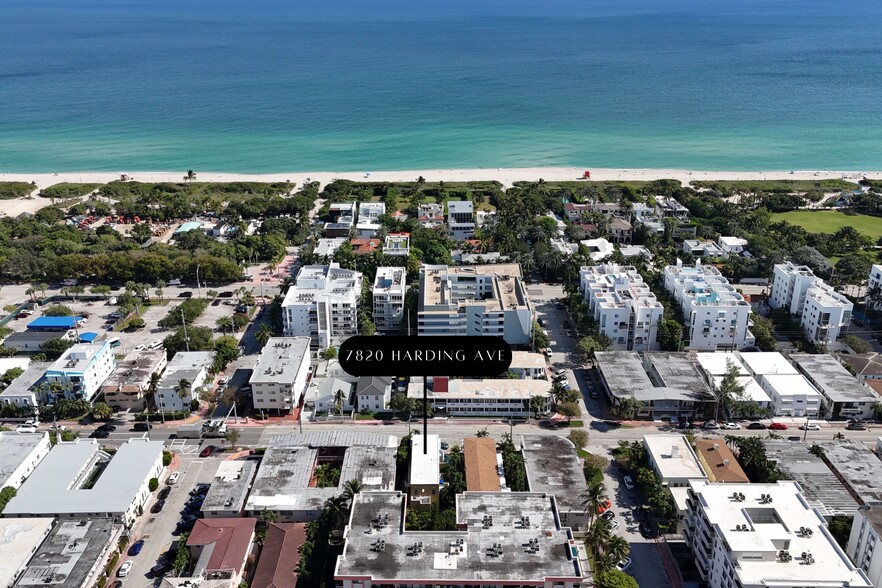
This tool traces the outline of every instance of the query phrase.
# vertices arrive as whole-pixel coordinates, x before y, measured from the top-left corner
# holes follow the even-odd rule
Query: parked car
[[[219,299],[214,299],[211,304],[213,306],[217,306],[221,304],[221,300]]]
[[[441,449],[444,450],[448,450],[449,448],[449,443],[444,441],[441,441],[440,444]]]
[[[200,457],[209,457],[217,448],[216,446],[212,445],[207,445],[200,453]]]
[[[116,430],[116,426],[109,424],[106,423],[98,427],[98,430],[106,431],[108,432],[112,432]]]
[[[165,500],[158,500],[151,508],[151,513],[156,514],[160,512],[161,512],[164,507],[165,503]]]
[[[722,427],[723,429],[730,430],[740,430],[741,426],[737,423],[733,422],[726,422]]]
[[[549,358],[552,357],[553,353],[552,349],[550,348],[546,348],[544,351],[545,356]]]
[[[188,493],[192,496],[198,494],[206,494],[210,487],[210,483],[199,483],[194,486],[194,488]]]
[[[862,431],[866,431],[868,429],[867,428],[863,423],[859,422],[852,422],[847,425],[846,428],[848,430]]]
[[[654,538],[658,536],[658,530],[656,526],[651,521],[647,520],[645,521],[641,521],[638,526],[640,534],[645,538],[650,539]]]
[[[633,480],[630,476],[625,476],[623,481],[624,481],[625,488],[629,490],[633,490],[635,487]]]
[[[144,545],[144,539],[139,539],[130,546],[128,550],[128,556],[137,556],[142,549]]]
[[[169,477],[167,480],[167,484],[170,485],[174,485],[178,480],[180,476],[180,472],[173,472]]]
[[[593,399],[598,399],[599,397],[598,393],[594,390],[592,389],[589,394],[590,398]]]
[[[608,510],[603,513],[599,517],[605,520],[610,521],[615,518],[615,514],[612,510]]]
[[[610,532],[615,531],[620,527],[620,523],[615,520],[611,520],[610,523],[609,528],[610,526]]]
[[[167,486],[161,489],[157,496],[158,500],[165,500],[169,495],[171,491],[170,487]]]
[[[747,429],[754,430],[764,430],[768,427],[762,423],[760,422],[752,422],[747,425]]]
[[[709,430],[716,430],[720,428],[714,421],[707,421],[702,425],[702,429]]]
[[[25,423],[17,426],[16,431],[20,433],[36,433],[38,430],[36,426],[32,424]]]
[[[800,430],[813,431],[817,431],[821,430],[821,428],[818,424],[812,423],[806,423],[808,424],[803,424],[798,427]]]
[[[164,344],[162,340],[156,340],[152,342],[151,342],[149,346],[147,347],[151,350],[156,350],[160,349],[164,347]]]
[[[624,572],[631,568],[633,563],[631,558],[625,558],[616,564],[616,570]]]
[[[772,430],[786,430],[789,428],[786,424],[778,422],[774,422],[770,424],[768,428]]]
[[[648,513],[646,509],[647,508],[639,507],[634,510],[634,518],[640,522],[648,520]]]
[[[117,572],[117,577],[126,577],[131,570],[134,564],[133,560],[126,560],[122,565]]]
[[[696,428],[695,423],[686,421],[682,421],[678,423],[677,428],[679,429],[683,429],[687,430]]]
[[[95,430],[90,434],[90,438],[105,439],[109,437],[109,431],[103,430],[99,428]]]
[[[158,564],[154,566],[150,569],[150,574],[152,578],[157,578],[163,575],[167,572],[172,568],[172,561],[167,561]]]
[[[218,294],[219,299],[220,298],[229,298],[233,297],[233,292],[231,291],[223,291]]]
[[[191,298],[193,296],[193,292],[191,291],[186,291],[179,293],[178,297],[189,298]]]
[[[601,514],[610,509],[612,505],[611,501],[607,498],[602,504],[597,507],[597,514]]]

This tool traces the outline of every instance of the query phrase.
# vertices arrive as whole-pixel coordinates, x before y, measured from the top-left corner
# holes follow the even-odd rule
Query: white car
[[[21,424],[16,427],[16,431],[20,433],[36,433],[38,429],[35,425],[31,424]]]
[[[820,431],[821,427],[817,424],[813,423],[809,423],[807,424],[803,424],[798,427],[800,430],[804,430],[809,431],[807,430],[816,431]]]
[[[633,480],[630,476],[625,476],[624,479],[624,483],[625,487],[629,490],[633,490],[635,487]]]
[[[173,472],[169,477],[167,480],[167,484],[170,485],[174,485],[178,480],[180,476],[180,472]]]
[[[721,428],[728,430],[740,430],[741,428],[742,427],[738,424],[733,422],[727,422],[721,426],[723,427]]]
[[[122,565],[117,572],[117,577],[126,577],[131,570],[134,564],[132,560],[126,560]]]
[[[631,568],[633,562],[631,558],[625,558],[616,564],[616,569],[623,572]]]
[[[544,353],[546,357],[550,358],[553,354],[553,350],[552,352],[551,348],[547,348]]]
[[[615,520],[613,520],[609,522],[609,527],[611,532],[616,530],[620,527],[620,523]]]
[[[556,378],[563,377],[561,376],[566,376],[567,372],[565,369],[554,371],[553,376]]]
[[[135,351],[139,351],[144,350],[147,348],[146,345],[142,344],[138,344],[134,349]]]
[[[164,345],[163,341],[159,340],[155,340],[157,341],[153,341],[149,346],[149,349],[153,350],[157,350],[163,347]]]

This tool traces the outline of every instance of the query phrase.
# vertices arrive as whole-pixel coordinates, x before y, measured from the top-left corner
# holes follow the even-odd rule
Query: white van
[[[119,337],[114,337],[116,338],[109,339],[108,341],[110,344],[111,348],[117,348],[121,346],[121,342]]]
[[[177,286],[181,285],[181,280],[179,279],[173,279],[168,282],[169,287],[170,286]]]
[[[63,285],[66,286],[75,286],[79,283],[77,279],[66,279],[64,280],[63,281]]]

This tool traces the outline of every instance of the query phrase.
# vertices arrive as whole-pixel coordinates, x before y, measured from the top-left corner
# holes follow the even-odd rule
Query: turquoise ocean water
[[[679,167],[705,170],[882,169],[882,3],[877,0],[615,0],[431,0],[1,0],[0,5],[0,172],[183,170],[246,172],[550,166],[621,167]]]

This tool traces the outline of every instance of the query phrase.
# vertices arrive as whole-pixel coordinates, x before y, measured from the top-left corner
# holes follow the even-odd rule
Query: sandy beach
[[[549,181],[580,180],[586,168],[558,167],[523,168],[434,169],[430,170],[340,172],[300,172],[265,174],[244,174],[196,171],[198,182],[250,181],[259,182],[290,182],[295,186],[307,181],[318,181],[322,186],[336,179],[346,179],[356,181],[413,181],[422,176],[427,181],[461,182],[466,181],[497,180],[507,188],[520,181],[535,181],[541,178]],[[647,181],[659,179],[676,179],[685,184],[698,180],[843,179],[856,182],[862,178],[882,179],[882,171],[799,170],[789,171],[696,171],[680,169],[632,169],[590,168],[592,181]],[[144,182],[181,182],[185,172],[158,172],[122,170],[118,172],[20,173],[0,173],[0,181],[14,181],[35,182],[38,189],[62,182],[83,183],[105,183],[120,179],[120,174],[125,173],[133,180]],[[0,215],[15,216],[27,211],[32,212],[50,203],[45,198],[0,201]]]

